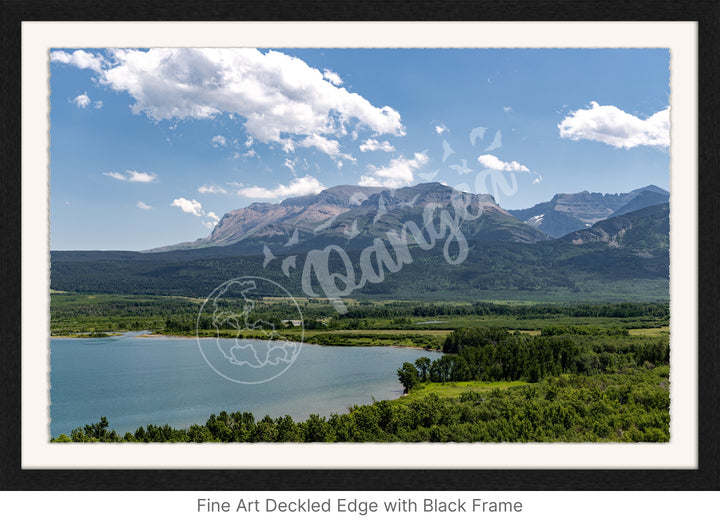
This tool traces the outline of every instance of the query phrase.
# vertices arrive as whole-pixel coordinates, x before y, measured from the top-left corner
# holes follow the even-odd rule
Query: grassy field
[[[656,328],[650,328],[630,329],[629,332],[630,335],[645,336],[656,336],[669,335],[670,331],[669,325]]]
[[[441,398],[458,398],[464,393],[487,392],[494,390],[502,390],[531,384],[523,381],[495,381],[491,382],[475,381],[463,381],[461,382],[439,383],[424,383],[401,398],[393,401],[394,404],[406,404],[434,394]]]
[[[441,350],[445,337],[452,331],[425,331],[373,330],[346,330],[330,331],[306,330],[304,333],[298,329],[281,329],[275,333],[292,341],[301,341],[310,344],[341,346],[387,346],[406,347],[431,350]],[[217,337],[219,333],[220,338],[235,338],[239,335],[233,330],[224,330],[217,332],[213,330],[201,330],[197,332],[185,333],[160,332],[160,334],[183,336]],[[268,334],[260,330],[246,330],[241,332],[242,338],[255,339],[268,339]]]
[[[573,326],[627,329],[631,335],[656,337],[669,332],[667,316],[660,316],[653,309],[617,316],[612,310],[607,316],[593,315],[594,311],[583,311],[581,316],[574,313],[573,308],[557,304],[507,300],[491,303],[450,302],[424,303],[396,301],[349,301],[349,314],[339,315],[328,300],[299,298],[298,302],[305,325],[304,341],[313,344],[359,346],[400,346],[435,350],[440,349],[445,338],[452,330],[476,327],[499,328],[535,335],[548,328],[558,326]],[[86,336],[90,334],[114,334],[126,331],[148,331],[158,334],[192,337],[196,335],[198,315],[205,299],[173,296],[92,294],[60,292],[51,292],[51,336]],[[297,306],[286,299],[262,298],[257,300],[254,313],[273,324],[277,332],[286,338],[297,341],[303,338],[301,329],[283,321],[298,319]],[[242,332],[242,336],[248,338],[268,338],[262,331],[249,329]],[[218,334],[209,324],[199,335],[213,337]],[[228,302],[227,309],[239,311],[240,300]],[[223,337],[233,338],[237,336],[236,330],[221,331]]]

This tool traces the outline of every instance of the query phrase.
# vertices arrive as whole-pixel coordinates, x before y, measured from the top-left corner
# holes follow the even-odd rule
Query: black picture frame
[[[367,0],[362,2],[277,0],[258,3],[223,1],[194,2],[185,0],[149,3],[132,0],[124,2],[80,1],[2,1],[0,9],[0,42],[3,48],[0,69],[0,159],[2,247],[0,258],[2,332],[0,342],[0,490],[317,490],[720,490],[720,383],[720,360],[717,348],[720,341],[720,229],[719,100],[720,4],[713,0],[621,2],[617,0],[598,2],[548,1],[484,1],[406,2]],[[28,470],[21,467],[21,236],[21,25],[23,21],[229,21],[233,20],[258,21],[421,21],[694,21],[698,22],[699,122],[698,164],[699,249],[698,390],[698,468],[693,470],[657,469],[579,470],[325,470]]]

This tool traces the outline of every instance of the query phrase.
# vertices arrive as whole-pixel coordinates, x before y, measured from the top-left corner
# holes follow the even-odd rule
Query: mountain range
[[[440,183],[426,183],[398,189],[344,185],[329,188],[316,195],[286,199],[277,204],[257,203],[227,213],[222,217],[209,236],[190,242],[154,249],[147,252],[162,252],[234,245],[239,253],[247,254],[261,251],[266,245],[282,252],[291,247],[291,251],[333,243],[348,248],[365,245],[368,239],[373,239],[401,226],[409,220],[422,225],[423,212],[428,205],[450,210],[454,200],[461,199],[475,219],[462,221],[461,229],[467,238],[494,241],[534,242],[551,238],[533,225],[525,224],[500,207],[491,195],[460,192]]]
[[[513,216],[555,238],[562,237],[571,232],[587,228],[598,222],[611,217],[626,214],[650,206],[669,202],[669,193],[653,184],[627,193],[613,194],[591,193],[587,191],[573,194],[556,194],[550,201],[541,203],[526,209],[508,211]]]
[[[550,200],[522,210],[503,210],[491,195],[460,192],[440,183],[425,183],[414,186],[396,189],[342,185],[324,190],[316,195],[290,198],[276,204],[257,203],[225,213],[209,236],[192,241],[145,251],[150,253],[204,248],[233,247],[234,254],[260,254],[266,245],[276,252],[296,252],[333,243],[347,249],[364,246],[368,241],[400,227],[409,220],[421,224],[423,211],[429,204],[450,210],[454,200],[461,199],[474,218],[462,221],[461,230],[468,240],[501,241],[532,243],[565,236],[569,233],[587,228],[600,221],[654,205],[669,203],[669,192],[653,185],[620,194],[607,194],[584,192],[572,194],[557,194]]]
[[[490,195],[461,193],[437,182],[396,189],[344,186],[327,189],[315,196],[287,199],[278,204],[254,204],[225,214],[208,238],[151,251],[51,251],[51,288],[57,290],[105,293],[177,295],[203,298],[223,281],[240,276],[264,276],[279,283],[294,295],[305,296],[299,280],[310,251],[334,247],[344,252],[357,274],[364,250],[389,243],[392,233],[403,233],[410,261],[399,272],[385,273],[381,283],[367,283],[352,296],[377,299],[529,299],[534,301],[641,300],[667,300],[669,296],[669,208],[667,192],[652,186],[624,194],[562,194],[523,212],[503,210]],[[451,237],[453,224],[467,245],[467,258],[455,265],[449,264],[443,243]],[[557,237],[542,231],[555,217],[580,228]],[[340,258],[328,259],[328,272],[343,272],[344,265]],[[414,237],[438,233],[437,243],[429,244]],[[461,202],[468,214],[459,218],[455,206]],[[532,211],[547,221],[531,225]],[[413,223],[419,230],[407,229]],[[563,229],[551,230],[557,236]]]

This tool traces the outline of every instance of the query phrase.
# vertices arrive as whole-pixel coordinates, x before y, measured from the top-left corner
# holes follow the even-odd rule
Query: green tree
[[[431,364],[431,360],[427,357],[420,357],[415,361],[415,365],[419,371],[420,382],[427,382],[427,375]]]
[[[417,368],[413,364],[409,362],[405,362],[400,369],[397,370],[398,377],[406,392],[408,392],[419,384],[419,376]]]
[[[311,414],[309,417],[301,426],[303,433],[305,442],[333,442],[335,439],[334,433],[332,425],[327,422],[324,417],[321,417],[317,414]]]

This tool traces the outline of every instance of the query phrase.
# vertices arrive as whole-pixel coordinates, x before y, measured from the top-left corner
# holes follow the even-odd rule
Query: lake
[[[101,416],[107,416],[111,428],[122,434],[148,424],[169,425],[178,428],[204,423],[210,415],[222,411],[250,411],[259,419],[268,414],[274,418],[290,414],[295,420],[303,420],[313,413],[328,417],[332,413],[344,413],[354,404],[369,404],[374,400],[399,398],[403,392],[395,371],[406,361],[411,362],[422,356],[435,357],[438,353],[412,349],[381,347],[335,347],[304,344],[295,362],[278,377],[260,384],[240,384],[226,379],[213,370],[200,352],[196,339],[165,337],[140,338],[136,333],[116,337],[51,339],[50,433],[53,438],[63,433],[69,435],[72,429],[99,421]]]

